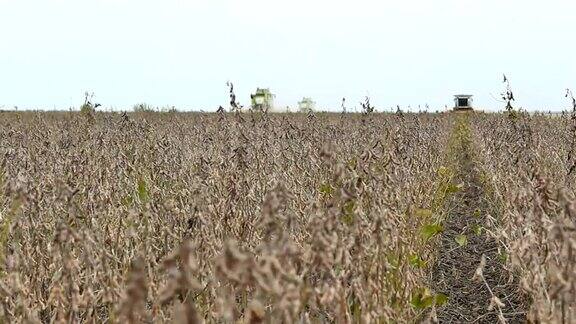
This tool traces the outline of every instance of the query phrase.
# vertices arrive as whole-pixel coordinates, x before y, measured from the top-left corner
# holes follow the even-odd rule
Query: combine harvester
[[[306,113],[314,112],[316,103],[310,98],[308,97],[304,97],[299,103],[298,101],[298,106],[299,112]]]
[[[255,111],[267,112],[272,111],[274,107],[274,103],[275,95],[271,93],[269,88],[257,88],[256,93],[251,94],[251,108]]]
[[[452,111],[461,112],[473,111],[472,104],[472,99],[473,95],[463,94],[457,94],[459,95],[454,95],[454,99],[455,105]]]

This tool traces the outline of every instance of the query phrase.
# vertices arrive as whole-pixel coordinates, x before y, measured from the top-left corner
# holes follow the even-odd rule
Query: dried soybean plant
[[[497,226],[492,232],[505,248],[501,252],[508,265],[521,278],[520,285],[532,304],[528,314],[528,320],[534,322],[567,322],[576,315],[575,291],[576,259],[572,250],[576,240],[573,218],[576,205],[574,198],[574,181],[570,179],[566,171],[572,164],[565,157],[570,154],[572,141],[561,140],[573,136],[569,116],[553,117],[540,115],[528,118],[523,116],[522,121],[531,131],[530,149],[526,149],[526,140],[509,131],[504,121],[495,116],[485,116],[474,120],[475,145],[479,148],[480,166],[485,176],[486,184],[490,189],[499,216]],[[521,159],[516,155],[509,152],[519,152]]]
[[[226,84],[229,89],[230,106],[231,112],[241,112],[242,107],[236,100],[236,96],[234,90],[234,86],[232,82],[228,81]]]
[[[571,125],[570,148],[568,152],[567,161],[568,168],[567,171],[567,176],[570,176],[576,169],[576,110],[576,100],[573,95],[570,89],[566,89],[565,97],[570,99],[572,107],[570,121],[571,119]]]
[[[366,96],[363,102],[360,102],[361,108],[362,106],[362,111],[365,115],[373,113],[375,109],[371,104],[370,102],[370,98],[367,96]]]
[[[321,113],[311,120],[301,114],[276,114],[248,123],[236,118],[221,118],[219,114],[185,113],[166,114],[98,113],[90,124],[78,113],[7,112],[0,122],[1,198],[4,262],[0,283],[0,318],[6,322],[124,322],[313,321],[345,322],[408,321],[424,314],[423,304],[414,302],[422,291],[427,291],[426,264],[434,245],[419,238],[420,229],[431,221],[432,214],[420,211],[430,207],[451,123],[449,119],[414,115],[406,116],[400,124],[395,116],[374,114],[369,128],[360,118]]]
[[[432,316],[444,298],[429,286],[430,265],[437,262],[435,236],[441,233],[440,189],[451,188],[447,161],[454,121],[451,114],[370,114],[370,124],[353,115],[317,114],[313,119],[301,114],[271,114],[265,119],[222,118],[221,114],[183,113],[168,114],[98,113],[91,122],[78,113],[6,112],[0,122],[0,198],[2,261],[0,280],[0,319],[6,322],[274,322],[408,322]],[[534,322],[567,322],[576,316],[576,272],[575,183],[570,176],[573,124],[569,116],[560,117],[519,115],[513,123],[501,114],[474,114],[470,118],[471,159],[482,183],[491,212],[483,228],[497,243],[497,252],[487,251],[506,265],[531,304],[527,319]],[[509,300],[493,291],[492,309],[507,319],[524,310],[508,308]],[[497,260],[487,260],[475,278],[490,289],[496,289],[485,269]]]
[[[576,100],[573,95],[572,91],[570,89],[566,89],[566,92],[565,97],[570,99],[572,107],[572,113],[576,113]]]
[[[504,91],[500,94],[502,99],[503,100],[504,100],[506,104],[505,109],[507,112],[509,117],[513,117],[515,116],[514,111],[514,109],[512,105],[512,101],[515,101],[514,95],[508,78],[507,78],[505,74],[503,76],[503,83],[505,84],[505,88]]]

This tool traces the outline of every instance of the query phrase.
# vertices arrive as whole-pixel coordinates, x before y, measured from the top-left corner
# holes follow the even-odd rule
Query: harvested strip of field
[[[499,322],[517,323],[525,321],[526,304],[519,290],[517,280],[502,266],[502,260],[505,256],[499,253],[498,242],[486,235],[484,226],[491,220],[490,206],[480,181],[478,172],[470,155],[471,149],[468,127],[462,119],[456,129],[459,149],[452,151],[457,161],[453,183],[461,189],[448,198],[445,205],[447,215],[439,248],[438,259],[432,270],[431,282],[434,290],[448,295],[448,303],[437,310],[437,317],[440,323],[495,323]]]

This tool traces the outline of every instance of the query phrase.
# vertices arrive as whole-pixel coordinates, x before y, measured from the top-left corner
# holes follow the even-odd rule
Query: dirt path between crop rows
[[[437,317],[440,323],[498,323],[502,317],[509,323],[524,323],[526,303],[518,288],[518,282],[503,266],[501,260],[502,256],[498,251],[498,243],[487,236],[481,227],[485,224],[487,215],[490,214],[490,206],[469,153],[471,149],[469,142],[465,139],[461,139],[462,149],[457,152],[458,161],[454,183],[462,186],[461,190],[450,197],[446,203],[447,216],[440,242],[438,259],[432,270],[431,284],[435,291],[448,295],[448,303],[437,310]],[[484,254],[486,262],[483,271],[484,280],[475,275]],[[501,307],[490,307],[492,300],[494,295],[505,305]],[[467,242],[463,242],[464,236]]]

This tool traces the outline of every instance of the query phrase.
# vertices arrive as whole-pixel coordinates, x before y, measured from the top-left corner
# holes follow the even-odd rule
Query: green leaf
[[[352,298],[352,299],[351,303],[348,304],[352,304],[348,307],[350,308],[352,317],[356,319],[360,319],[362,314],[362,311],[361,304],[358,300],[357,298]]]
[[[393,268],[398,268],[400,264],[400,258],[393,254],[389,254],[391,255],[387,255],[387,258],[386,256],[389,265]]]
[[[500,261],[503,263],[505,263],[507,261],[508,257],[507,253],[503,251],[498,255]]]
[[[475,226],[474,224],[473,230],[476,235],[481,235],[482,230],[482,226],[481,226],[477,224]]]
[[[342,214],[341,218],[342,222],[349,226],[353,224],[354,218],[354,214],[355,202],[353,201],[347,201],[342,208]]]
[[[428,209],[425,209],[419,208],[414,211],[414,215],[418,217],[424,218],[428,218],[432,216],[432,211]]]
[[[341,221],[345,224],[349,226],[353,224],[354,218],[353,214],[343,214],[341,217]]]
[[[320,187],[320,192],[325,195],[331,195],[333,193],[333,189],[331,185],[329,184],[322,184]]]
[[[426,224],[428,225],[424,225],[421,231],[422,236],[427,240],[442,232],[443,231],[443,227],[441,225],[437,224]]]
[[[411,265],[417,268],[423,268],[425,267],[427,263],[421,257],[416,254],[413,254],[409,256],[409,261]]]
[[[473,216],[476,218],[480,218],[481,214],[481,211],[478,209],[477,208],[474,212]]]
[[[413,294],[412,298],[411,299],[411,304],[414,308],[418,309],[422,309],[430,307],[434,304],[435,299],[434,297],[427,288],[423,288],[425,289],[420,289],[417,293]]]
[[[458,245],[462,247],[463,246],[467,245],[468,241],[467,236],[465,235],[458,235],[455,237],[455,241],[459,244]]]
[[[129,206],[133,203],[133,199],[132,196],[129,195],[125,196],[122,200],[122,204],[125,206]]]
[[[440,293],[435,296],[435,305],[438,306],[442,306],[447,303],[448,299],[448,296],[444,294]]]
[[[438,170],[438,174],[441,176],[445,176],[449,175],[449,169],[446,167],[440,167]]]
[[[352,158],[354,159],[349,160],[347,164],[350,169],[354,169],[356,167],[357,163],[357,162],[356,158]]]
[[[355,202],[353,201],[348,201],[344,206],[344,212],[347,214],[353,214],[353,213],[355,206]]]
[[[138,182],[138,189],[137,187],[138,192],[138,196],[141,202],[147,202],[149,197],[147,189],[145,180],[142,178],[140,178]]]
[[[460,191],[461,187],[460,185],[450,184],[447,187],[447,193],[455,193]]]

